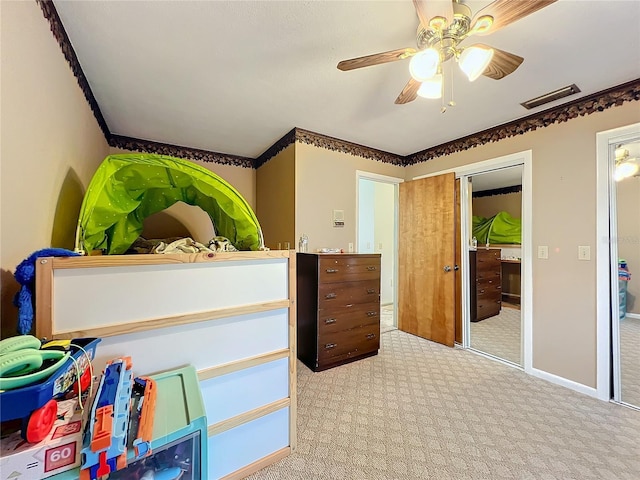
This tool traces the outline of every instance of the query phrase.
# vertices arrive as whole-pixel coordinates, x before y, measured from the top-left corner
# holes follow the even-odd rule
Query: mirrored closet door
[[[494,170],[471,177],[471,223],[469,227],[472,249],[469,253],[470,348],[522,367],[522,322],[520,304],[521,293],[522,193],[522,165]]]
[[[640,203],[640,138],[636,140],[612,146],[612,164],[613,178],[611,182],[612,201],[612,237],[615,241],[611,242],[612,288],[613,305],[612,312],[612,329],[614,340],[614,356],[615,400],[640,408],[640,211],[638,207]]]

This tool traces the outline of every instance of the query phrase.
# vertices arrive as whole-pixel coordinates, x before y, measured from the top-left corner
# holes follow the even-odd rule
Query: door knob
[[[447,266],[444,266],[444,270],[445,272],[449,272],[451,271],[451,267],[449,265],[445,265]]]

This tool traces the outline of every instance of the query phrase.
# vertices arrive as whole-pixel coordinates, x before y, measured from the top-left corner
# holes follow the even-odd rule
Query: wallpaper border
[[[48,21],[50,25],[50,29],[71,69],[83,93],[106,140],[109,141],[111,134],[109,129],[91,89],[88,81],[84,73],[68,36],[59,16],[54,4],[51,0],[36,0],[42,11],[44,16]]]
[[[575,100],[528,116],[523,118],[436,146],[415,153],[406,157],[405,166],[411,165],[458,152],[525,133],[557,123],[561,123],[582,116],[600,112],[612,107],[622,105],[625,101],[640,101],[640,78]]]
[[[110,135],[109,144],[111,147],[148,153],[164,155],[205,162],[211,162],[226,165],[230,165],[247,168],[254,168],[255,160],[251,158],[199,149],[168,144],[154,141],[144,140],[118,135]]]
[[[112,134],[101,112],[52,0],[36,0],[49,24],[51,31],[58,43],[110,147],[161,154],[247,168],[258,168],[295,141],[338,152],[400,166],[412,165],[525,133],[557,123],[561,123],[582,116],[600,112],[628,101],[640,101],[640,78],[519,119],[436,146],[428,148],[406,156],[402,156],[295,127],[291,130],[255,159],[234,155],[187,147],[173,145]]]

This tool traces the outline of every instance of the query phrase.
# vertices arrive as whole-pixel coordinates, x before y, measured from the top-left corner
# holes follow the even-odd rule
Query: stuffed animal
[[[36,260],[41,257],[59,257],[78,256],[78,253],[66,249],[58,248],[46,248],[34,252],[17,266],[14,275],[15,278],[21,286],[20,290],[15,296],[13,302],[18,309],[18,333],[22,335],[28,334],[32,329],[34,314],[35,264]]]

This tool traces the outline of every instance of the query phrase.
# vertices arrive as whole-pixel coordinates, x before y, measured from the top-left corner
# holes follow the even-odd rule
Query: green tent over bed
[[[81,207],[76,235],[76,249],[88,252],[99,249],[108,254],[124,254],[142,232],[144,219],[169,207],[179,201],[202,208],[210,217],[217,235],[226,237],[239,250],[259,250],[265,246],[259,223],[252,209],[246,201],[233,187],[220,177],[207,169],[187,160],[167,156],[150,154],[117,154],[106,157],[94,175],[89,185]]]
[[[472,216],[472,234],[476,238],[479,245],[488,244],[509,244],[520,245],[522,234],[521,219],[515,218],[504,211],[502,211],[491,217],[487,218]]]

